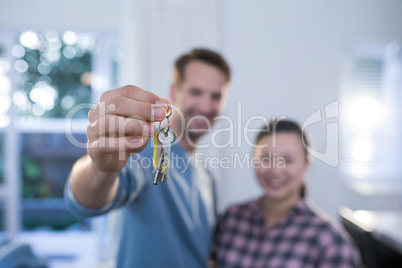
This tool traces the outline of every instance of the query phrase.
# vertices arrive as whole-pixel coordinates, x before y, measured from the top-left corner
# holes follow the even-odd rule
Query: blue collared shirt
[[[117,208],[121,208],[118,214],[119,220],[119,235],[117,261],[117,268],[148,267],[173,267],[177,268],[200,267],[206,267],[209,256],[215,217],[215,198],[213,182],[209,173],[200,163],[196,164],[179,143],[171,146],[171,156],[169,166],[169,179],[164,183],[160,182],[155,186],[153,182],[155,172],[152,165],[152,149],[150,145],[140,153],[131,157],[119,174],[119,187],[116,195],[112,202],[99,209],[90,209],[83,206],[75,199],[68,181],[65,192],[65,198],[68,206],[72,212],[80,217],[90,217],[106,213]]]

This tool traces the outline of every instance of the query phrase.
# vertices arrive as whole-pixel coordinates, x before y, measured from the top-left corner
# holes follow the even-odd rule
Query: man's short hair
[[[191,50],[189,53],[183,55],[176,60],[174,67],[174,83],[179,86],[184,80],[184,76],[185,68],[189,62],[197,60],[201,61],[216,67],[221,70],[224,74],[228,83],[230,82],[231,74],[230,68],[225,59],[218,53],[214,51],[206,49],[201,49],[200,48]]]

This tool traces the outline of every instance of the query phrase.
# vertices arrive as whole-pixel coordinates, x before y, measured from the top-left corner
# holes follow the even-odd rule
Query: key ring
[[[153,161],[153,166],[156,171],[153,184],[157,185],[159,181],[165,183],[168,178],[168,172],[170,157],[170,151],[172,143],[176,140],[176,133],[171,127],[170,117],[172,114],[173,109],[171,104],[165,104],[169,107],[166,111],[166,118],[168,122],[168,127],[162,128],[162,121],[159,125],[160,129],[156,133],[154,139]]]
[[[173,110],[171,104],[169,104],[167,103],[168,108],[166,116],[167,122],[168,120],[168,126],[164,133],[165,133],[165,135],[167,134],[170,129],[171,126],[170,117],[172,114]],[[162,121],[161,123],[160,121],[160,129],[161,127]]]

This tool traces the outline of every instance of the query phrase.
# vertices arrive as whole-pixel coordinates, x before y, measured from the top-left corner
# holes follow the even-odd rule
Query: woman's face
[[[299,199],[301,185],[308,165],[304,151],[304,148],[300,137],[295,133],[280,132],[275,134],[271,134],[264,137],[256,144],[261,148],[256,148],[254,151],[254,157],[259,160],[256,163],[256,175],[261,186],[265,191],[266,195],[269,199],[278,201],[296,198]]]

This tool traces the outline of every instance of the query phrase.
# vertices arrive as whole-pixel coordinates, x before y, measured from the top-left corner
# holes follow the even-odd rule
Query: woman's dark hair
[[[303,146],[305,157],[307,162],[311,162],[307,148],[310,144],[305,134],[301,128],[296,122],[289,120],[273,120],[262,128],[256,138],[255,144],[259,143],[261,139],[269,135],[274,135],[277,133],[292,133],[297,134],[300,138],[301,142]],[[303,199],[306,195],[306,186],[304,181],[300,190],[300,195]]]

